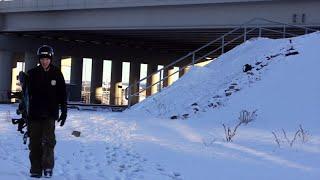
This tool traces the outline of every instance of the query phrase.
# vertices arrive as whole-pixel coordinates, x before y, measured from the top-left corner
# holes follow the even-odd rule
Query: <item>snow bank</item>
[[[314,108],[318,104],[316,98],[318,94],[320,86],[315,83],[320,74],[317,68],[320,64],[318,58],[320,33],[314,33],[307,35],[294,38],[273,40],[275,39],[260,38],[249,40],[230,51],[204,67],[194,67],[184,76],[177,81],[171,86],[165,89],[161,92],[132,107],[128,112],[141,113],[145,113],[160,117],[170,117],[175,116],[179,118],[184,118],[189,117],[206,112],[210,112],[232,103],[230,100],[235,98],[240,99],[237,103],[243,104],[243,108],[257,108],[265,104],[270,104],[276,109],[286,106],[286,108],[291,109],[287,106],[293,106],[294,110],[297,110],[296,104],[307,104],[311,103]],[[243,72],[243,66],[246,64],[250,64],[253,68],[250,72]],[[255,102],[260,102],[258,107],[252,107]],[[302,98],[307,93],[311,99]],[[263,86],[258,93],[256,88]]]

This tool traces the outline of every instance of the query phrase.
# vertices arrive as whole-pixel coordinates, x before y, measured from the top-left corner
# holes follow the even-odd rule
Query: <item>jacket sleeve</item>
[[[58,94],[59,104],[61,109],[61,113],[63,113],[67,114],[67,100],[66,85],[63,75],[61,71],[58,71],[58,77],[59,83]]]

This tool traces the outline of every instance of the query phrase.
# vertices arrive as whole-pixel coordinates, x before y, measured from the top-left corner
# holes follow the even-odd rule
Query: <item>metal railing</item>
[[[283,38],[292,37],[317,31],[319,30],[302,26],[292,25],[269,20],[261,18],[255,18],[247,22],[232,30],[218,38],[191,52],[167,65],[155,72],[139,80],[134,83],[129,85],[126,89],[126,97],[128,100],[128,107],[132,106],[132,98],[136,96],[140,96],[140,92],[141,93],[154,86],[158,85],[158,92],[160,92],[162,87],[163,82],[171,76],[181,71],[190,66],[193,66],[200,61],[202,61],[207,57],[217,53],[220,55],[226,52],[226,48],[229,45],[234,47],[239,44],[246,41],[250,38],[257,37],[262,37],[264,32],[269,32],[268,36],[273,36],[276,38]],[[139,86],[140,82],[141,82],[150,78],[159,73],[159,81],[156,82],[143,88],[137,92],[132,92],[133,86]],[[167,76],[162,77],[164,71],[169,69],[179,64],[179,65],[183,64],[180,69],[172,73]],[[301,33],[288,32],[294,30]],[[217,43],[221,45],[216,48]]]

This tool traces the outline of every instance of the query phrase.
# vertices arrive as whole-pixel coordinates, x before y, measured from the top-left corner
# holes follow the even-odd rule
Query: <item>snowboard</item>
[[[20,73],[19,71],[18,79],[21,87],[21,91],[19,97],[19,105],[17,110],[17,114],[22,116],[18,119],[12,119],[12,123],[14,124],[18,124],[18,129],[17,129],[21,134],[25,134],[23,136],[23,140],[24,144],[26,144],[28,136],[28,125],[29,105],[29,79],[28,74],[22,71]],[[26,131],[22,130],[26,127]]]

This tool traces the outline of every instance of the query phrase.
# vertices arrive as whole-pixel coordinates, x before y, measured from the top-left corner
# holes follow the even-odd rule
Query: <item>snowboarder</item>
[[[51,177],[53,172],[54,164],[54,148],[56,143],[55,134],[55,121],[60,122],[60,126],[63,126],[67,117],[67,106],[66,87],[64,78],[60,70],[52,64],[54,52],[51,46],[44,45],[38,49],[37,54],[40,65],[28,71],[29,79],[29,102],[30,100],[29,109],[29,135],[30,139],[29,146],[30,153],[29,156],[31,165],[30,172],[30,177],[40,178],[42,174],[46,177]],[[61,114],[59,118],[59,106],[61,110]]]

